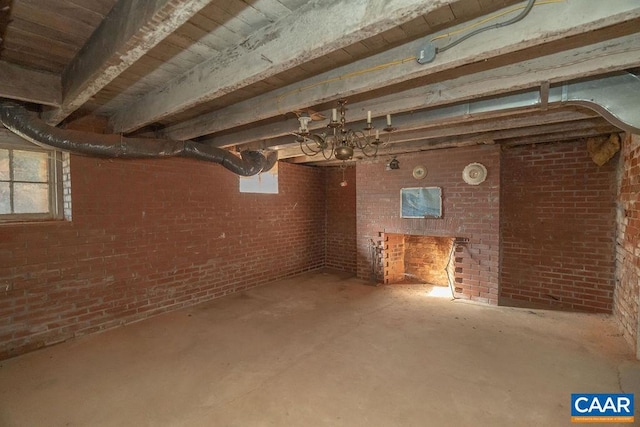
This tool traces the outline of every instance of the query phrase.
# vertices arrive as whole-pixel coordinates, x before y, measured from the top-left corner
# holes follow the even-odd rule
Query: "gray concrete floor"
[[[432,288],[426,285],[396,285],[373,288],[358,280],[334,273],[313,273],[286,280],[92,336],[0,362],[0,426],[506,426],[570,426],[570,394],[578,392],[636,392],[636,408],[640,394],[640,367],[608,316],[486,306],[428,296]]]

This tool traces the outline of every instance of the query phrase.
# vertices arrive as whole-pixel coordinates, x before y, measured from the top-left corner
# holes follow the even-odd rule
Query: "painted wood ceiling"
[[[635,71],[640,64],[640,4],[632,0],[539,0],[523,20],[501,28],[484,31],[439,54],[431,62],[420,64],[416,57],[431,47],[441,47],[478,28],[506,21],[521,13],[528,2],[509,0],[224,0],[0,0],[0,97],[24,101],[52,125],[62,126],[89,115],[104,116],[112,133],[162,136],[179,140],[194,139],[223,148],[279,149],[281,158],[296,162],[331,164],[302,155],[293,135],[299,125],[295,111],[310,109],[328,118],[339,97],[348,99],[347,122],[355,128],[363,126],[367,111],[371,111],[375,128],[384,128],[386,115],[391,113],[396,129],[380,154],[389,154],[468,144],[542,142],[605,135],[620,129],[594,111],[548,96],[566,85],[588,79],[595,81]],[[321,133],[328,120],[318,120],[309,125]]]

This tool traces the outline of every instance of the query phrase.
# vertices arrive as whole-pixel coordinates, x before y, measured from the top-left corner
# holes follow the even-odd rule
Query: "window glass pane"
[[[14,185],[14,213],[45,213],[49,212],[49,199],[48,184],[16,183]]]
[[[10,179],[9,162],[9,150],[4,149],[0,149],[0,181],[7,181]]]
[[[0,214],[11,214],[10,199],[10,184],[7,182],[0,182]]]
[[[255,193],[278,194],[278,164],[276,163],[274,167],[270,171],[261,173],[248,177],[240,177],[239,182],[239,191],[243,193]]]
[[[48,182],[48,174],[47,165],[48,153],[13,150],[14,181],[41,182]]]

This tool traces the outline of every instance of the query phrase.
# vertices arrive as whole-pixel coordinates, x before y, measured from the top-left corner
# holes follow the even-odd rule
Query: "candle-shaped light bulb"
[[[376,140],[379,140],[379,131],[377,128],[376,131],[375,136]]]
[[[335,108],[333,109],[332,110],[332,121],[335,122],[337,121],[337,109]]]
[[[389,114],[386,115],[387,126],[390,127],[391,125],[391,115]]]
[[[367,114],[367,124],[371,124],[372,120],[371,111],[368,111]]]

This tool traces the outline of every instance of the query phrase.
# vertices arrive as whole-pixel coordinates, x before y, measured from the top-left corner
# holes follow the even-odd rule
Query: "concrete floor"
[[[376,288],[336,273],[313,273],[293,278],[180,311],[0,362],[0,426],[459,426],[570,426],[570,393],[575,392],[636,392],[636,408],[640,408],[640,366],[607,316],[487,306],[427,296],[432,288],[425,285],[390,285]]]

